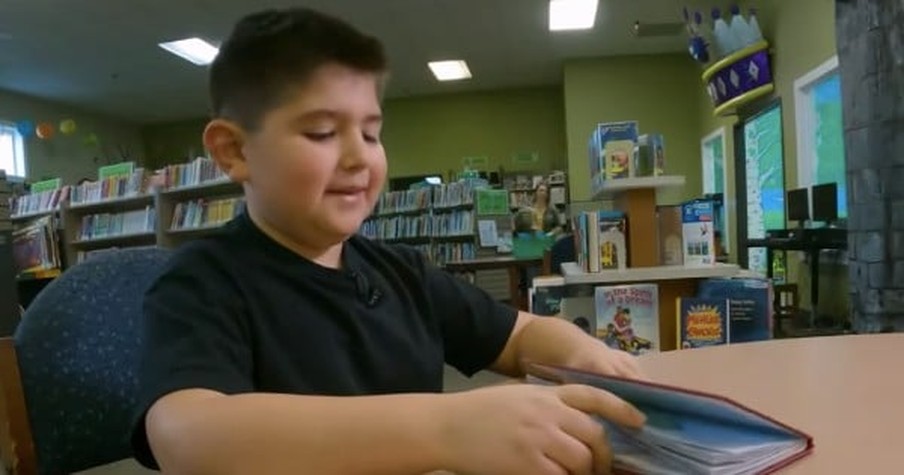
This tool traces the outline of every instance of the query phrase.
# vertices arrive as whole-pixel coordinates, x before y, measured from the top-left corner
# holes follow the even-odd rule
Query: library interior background
[[[754,0],[738,2],[649,0],[588,2],[594,10],[553,26],[549,0],[417,1],[310,0],[303,4],[336,15],[384,41],[391,62],[382,139],[390,166],[385,193],[359,232],[370,239],[415,246],[438,266],[485,289],[497,299],[551,318],[564,318],[611,345],[638,354],[771,339],[904,330],[904,173],[904,64],[889,25],[904,23],[904,8],[896,1],[875,2],[869,13],[857,13],[832,0]],[[123,248],[151,246],[174,249],[223,225],[243,209],[242,188],[226,179],[205,152],[200,136],[207,119],[206,67],[236,18],[261,8],[295,6],[294,2],[97,0],[90,2],[0,2],[0,168],[6,177],[0,181],[0,329],[10,338],[40,292],[79,264]],[[192,38],[210,45],[187,43],[200,58],[186,60],[164,44]]]

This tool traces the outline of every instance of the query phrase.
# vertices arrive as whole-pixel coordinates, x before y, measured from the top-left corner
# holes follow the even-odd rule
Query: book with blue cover
[[[767,279],[745,278],[718,278],[703,281],[699,285],[697,297],[705,298],[728,299],[730,319],[731,339],[733,343],[760,341],[771,339],[772,333],[772,288],[770,283]]]
[[[614,455],[613,469],[618,473],[658,475],[672,474],[731,475],[772,473],[811,453],[813,449],[813,438],[803,432],[722,396],[666,385],[595,374],[562,367],[532,364],[528,381],[537,384],[583,384],[605,390],[632,404],[647,416],[647,422],[641,430],[628,430],[603,420]]]

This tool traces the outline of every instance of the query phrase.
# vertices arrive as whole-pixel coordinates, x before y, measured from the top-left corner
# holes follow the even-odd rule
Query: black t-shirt
[[[342,270],[328,269],[301,257],[264,235],[245,213],[212,235],[182,247],[147,293],[144,301],[145,339],[139,396],[132,441],[136,459],[146,466],[158,468],[149,449],[144,424],[144,414],[155,401],[170,392],[190,388],[205,388],[226,393],[263,392],[342,396],[413,392],[441,392],[445,361],[468,376],[490,365],[500,354],[514,326],[517,311],[494,301],[487,293],[429,264],[416,249],[377,243],[355,235],[344,244]]]

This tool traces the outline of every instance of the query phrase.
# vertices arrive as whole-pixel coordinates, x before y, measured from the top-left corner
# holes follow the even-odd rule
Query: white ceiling
[[[0,0],[0,88],[78,106],[131,121],[145,123],[197,117],[206,114],[206,70],[164,52],[156,43],[198,35],[220,43],[238,17],[264,7],[307,6],[338,15],[384,41],[391,61],[390,97],[561,83],[563,61],[568,58],[683,51],[687,40],[682,36],[636,39],[630,31],[635,20],[653,23],[680,20],[679,0],[601,0],[595,29],[582,32],[548,32],[547,0],[310,0],[303,2],[264,0]],[[466,58],[475,78],[455,84],[435,82],[426,66],[428,59]]]

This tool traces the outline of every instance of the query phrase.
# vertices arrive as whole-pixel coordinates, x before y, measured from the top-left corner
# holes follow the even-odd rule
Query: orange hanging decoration
[[[38,124],[36,131],[36,135],[40,138],[45,140],[51,138],[55,132],[55,128],[53,124],[45,122]]]

